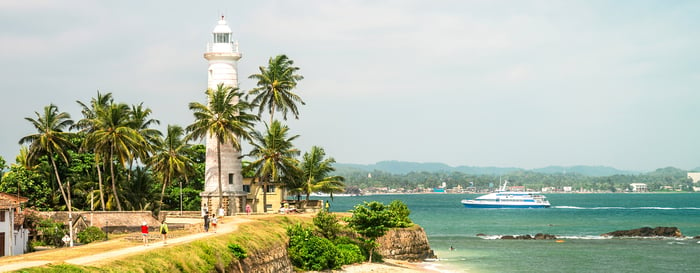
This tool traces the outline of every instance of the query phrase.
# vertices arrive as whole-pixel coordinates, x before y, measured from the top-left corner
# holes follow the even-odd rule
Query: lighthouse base
[[[242,193],[234,192],[222,192],[221,199],[217,190],[213,192],[200,192],[202,211],[206,210],[209,215],[216,214],[217,216],[221,216],[219,208],[223,208],[223,216],[229,216],[235,215],[238,213],[243,213],[246,200],[247,193],[243,192]]]

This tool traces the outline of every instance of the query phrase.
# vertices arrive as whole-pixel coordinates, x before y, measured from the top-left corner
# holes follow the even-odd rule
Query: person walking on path
[[[149,228],[146,221],[143,221],[141,227],[141,231],[143,239],[144,246],[148,246],[148,245]]]
[[[168,228],[167,224],[165,220],[163,220],[161,225],[160,228],[160,232],[162,236],[163,240],[163,244],[167,244],[167,238]]]
[[[217,231],[217,225],[218,219],[216,215],[212,215],[211,223],[214,230],[214,233],[218,232]]]
[[[252,210],[250,204],[246,204],[245,210],[246,210],[247,215],[250,215]]]
[[[205,232],[208,232],[209,228],[209,216],[210,215],[206,214],[204,216],[204,228]]]
[[[326,201],[325,204],[325,208],[326,212],[330,212],[330,201]]]

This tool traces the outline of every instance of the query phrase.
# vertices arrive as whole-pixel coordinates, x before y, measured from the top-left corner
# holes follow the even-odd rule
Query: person
[[[209,228],[209,216],[210,215],[206,214],[204,216],[204,228],[205,232],[208,232]]]
[[[330,207],[330,201],[326,201],[325,204],[325,208],[326,212],[331,212],[329,211]]]
[[[252,210],[250,204],[246,204],[245,210],[248,216],[249,215],[250,215]]]
[[[161,225],[160,228],[160,232],[162,235],[163,240],[163,244],[167,244],[167,240],[168,226],[165,220],[163,220]]]
[[[146,221],[143,221],[141,227],[141,231],[143,239],[144,246],[148,246],[148,242],[149,228]]]
[[[220,207],[218,210],[218,218],[219,218],[218,220],[223,223],[223,219],[224,217],[225,211],[223,207]]]
[[[452,246],[450,246],[450,251],[454,251],[456,249]]]
[[[284,207],[283,214],[287,214],[289,210],[289,205],[285,200],[283,205]]]
[[[211,221],[212,226],[214,230],[214,233],[216,233],[217,229],[217,216],[213,214],[211,218],[212,218]]]

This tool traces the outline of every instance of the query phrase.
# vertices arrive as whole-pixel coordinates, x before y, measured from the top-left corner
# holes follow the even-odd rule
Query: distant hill
[[[544,168],[532,169],[531,171],[539,173],[545,173],[549,174],[558,173],[576,173],[588,176],[600,176],[623,175],[629,175],[638,174],[641,172],[637,172],[620,170],[610,167],[604,166],[572,166],[568,167],[556,166],[550,166]]]
[[[583,175],[592,176],[629,175],[641,173],[637,172],[620,170],[611,167],[603,166],[572,166],[568,167],[558,166],[552,166],[541,168],[528,170],[520,168],[496,167],[484,167],[462,166],[453,167],[443,163],[424,163],[397,161],[382,161],[374,164],[362,165],[364,164],[352,164],[336,163],[334,166],[338,172],[350,172],[354,170],[370,172],[376,170],[387,172],[393,174],[406,174],[412,172],[459,172],[477,175],[502,175],[517,171],[528,171],[551,174],[556,173],[577,173]]]

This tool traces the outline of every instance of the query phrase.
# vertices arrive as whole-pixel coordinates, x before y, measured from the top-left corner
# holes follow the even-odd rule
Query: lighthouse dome
[[[213,31],[213,33],[230,33],[232,32],[226,21],[225,19],[224,21],[224,16],[222,16],[218,23],[215,27]]]

